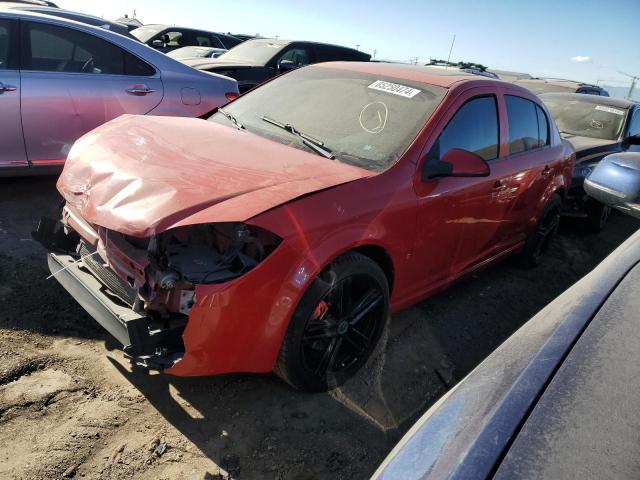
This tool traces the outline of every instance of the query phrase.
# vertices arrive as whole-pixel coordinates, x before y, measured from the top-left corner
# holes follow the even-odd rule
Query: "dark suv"
[[[246,41],[224,54],[214,59],[206,58],[183,62],[195,68],[231,77],[237,80],[240,92],[243,93],[265,81],[281,73],[310,64],[333,61],[367,61],[371,60],[371,55],[354,49],[341,46],[310,42],[273,39],[255,39]]]
[[[194,29],[178,27],[166,25],[150,24],[138,28],[131,31],[131,34],[143,43],[164,53],[166,53],[175,49],[188,46],[197,46],[230,49],[241,43],[242,40],[226,34]]]

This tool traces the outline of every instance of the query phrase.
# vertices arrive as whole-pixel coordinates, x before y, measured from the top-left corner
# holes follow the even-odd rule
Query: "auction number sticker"
[[[378,80],[371,84],[368,88],[389,93],[401,96],[407,98],[412,98],[422,91],[417,89],[406,86],[399,84]]]
[[[624,115],[624,111],[619,109],[614,108],[605,106],[598,105],[594,109],[598,110],[618,115],[622,116]]]

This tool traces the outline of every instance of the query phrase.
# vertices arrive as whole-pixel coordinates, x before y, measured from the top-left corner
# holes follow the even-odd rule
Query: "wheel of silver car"
[[[294,314],[282,345],[275,372],[293,386],[306,391],[325,391],[338,386],[356,373],[368,359],[377,344],[388,318],[389,294],[388,282],[382,269],[369,258],[354,251],[338,258],[314,281],[305,294]]]
[[[523,251],[523,259],[526,266],[535,266],[539,265],[557,233],[559,227],[560,221],[561,198],[555,193],[548,201],[540,215],[538,221],[534,230],[528,238]]]
[[[600,233],[605,227],[611,213],[611,207],[590,198],[586,206],[587,215],[586,226],[589,231],[593,233]]]

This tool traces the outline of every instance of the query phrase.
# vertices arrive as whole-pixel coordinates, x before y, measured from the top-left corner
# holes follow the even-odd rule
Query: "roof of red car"
[[[329,68],[335,68],[354,71],[376,75],[381,75],[419,82],[442,87],[449,88],[454,84],[459,82],[472,80],[486,82],[484,81],[505,83],[501,81],[460,71],[456,69],[446,69],[407,64],[393,63],[363,62],[328,62],[314,65],[312,67]]]

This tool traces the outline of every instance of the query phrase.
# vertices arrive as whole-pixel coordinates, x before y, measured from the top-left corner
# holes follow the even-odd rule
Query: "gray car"
[[[0,176],[36,173],[51,173],[60,170],[71,146],[77,138],[105,122],[126,113],[197,117],[205,115],[238,95],[237,82],[231,78],[195,70],[130,38],[96,27],[52,16],[0,8],[0,139]]]

